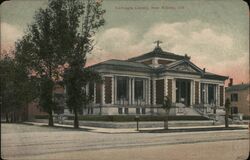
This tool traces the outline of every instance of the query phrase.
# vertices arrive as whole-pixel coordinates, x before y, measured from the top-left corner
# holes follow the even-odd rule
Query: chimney
[[[230,78],[229,80],[228,87],[231,87],[233,84],[233,78]]]
[[[203,72],[206,72],[206,68],[203,68]]]

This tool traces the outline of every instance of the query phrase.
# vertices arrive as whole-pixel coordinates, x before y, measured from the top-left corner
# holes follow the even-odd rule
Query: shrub
[[[243,115],[243,120],[250,120],[250,115]]]
[[[34,118],[37,119],[48,119],[49,117],[49,115],[35,115]]]

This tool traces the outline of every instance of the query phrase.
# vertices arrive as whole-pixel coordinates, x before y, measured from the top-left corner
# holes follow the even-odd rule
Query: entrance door
[[[186,105],[186,106],[190,106],[190,80],[178,79],[176,81],[176,102],[178,103],[182,103]]]
[[[216,95],[215,97],[216,94],[215,95],[216,90],[215,88],[216,86],[212,84],[208,84],[208,104],[215,104],[216,99]]]

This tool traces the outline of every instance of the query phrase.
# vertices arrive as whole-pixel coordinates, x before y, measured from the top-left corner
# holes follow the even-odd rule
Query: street
[[[20,124],[1,124],[2,133],[1,136],[1,146],[2,158],[9,159],[82,159],[90,160],[99,159],[105,160],[110,159],[120,160],[125,159],[177,159],[229,159],[246,159],[249,151],[248,133],[248,129],[237,130],[190,132],[164,133],[111,133],[94,132],[89,128],[76,130],[69,128],[40,126]]]

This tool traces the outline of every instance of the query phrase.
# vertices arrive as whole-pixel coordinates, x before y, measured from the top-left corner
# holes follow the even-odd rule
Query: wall
[[[229,98],[231,101],[231,94],[236,93],[238,93],[238,101],[236,102],[231,102],[231,107],[236,107],[234,106],[238,107],[238,111],[239,113],[243,113],[245,115],[250,115],[249,112],[249,107],[250,109],[249,102],[249,90],[240,90],[242,91],[226,92],[226,98]]]
[[[27,113],[28,117],[29,120],[34,118],[35,115],[48,115],[45,111],[44,113],[42,109],[39,105],[38,102],[32,102],[28,104],[28,115]]]

